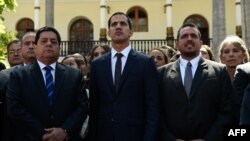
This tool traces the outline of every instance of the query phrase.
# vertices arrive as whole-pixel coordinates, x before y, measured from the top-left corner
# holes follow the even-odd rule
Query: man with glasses
[[[7,55],[8,61],[10,65],[10,67],[16,66],[17,65],[22,64],[21,51],[20,53],[21,49],[20,51],[21,48],[20,43],[18,40],[14,40],[10,42],[7,46]]]

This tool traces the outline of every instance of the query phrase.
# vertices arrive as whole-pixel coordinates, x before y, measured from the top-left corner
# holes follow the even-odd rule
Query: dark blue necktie
[[[52,105],[53,101],[54,88],[53,81],[53,77],[51,73],[51,69],[52,70],[54,69],[50,66],[46,66],[45,68],[44,66],[44,70],[46,70],[45,76],[46,86],[47,91],[48,99],[49,104]]]
[[[124,55],[120,53],[116,53],[117,61],[116,60],[115,71],[115,85],[116,93],[118,91],[119,83],[120,83],[121,75],[122,66],[121,57]]]

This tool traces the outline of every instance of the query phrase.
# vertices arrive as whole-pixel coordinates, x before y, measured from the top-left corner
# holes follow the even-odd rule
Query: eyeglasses
[[[16,49],[15,50],[11,50],[7,53],[9,54],[12,55],[19,54],[17,53],[21,50],[20,49]]]

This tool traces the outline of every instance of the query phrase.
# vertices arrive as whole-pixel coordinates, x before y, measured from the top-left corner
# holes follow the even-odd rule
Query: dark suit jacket
[[[239,122],[240,112],[241,107],[243,96],[244,96],[244,92],[248,84],[250,84],[250,63],[245,63],[247,64],[238,65],[235,74],[235,78],[233,84],[234,88],[233,97],[234,112],[236,116]]]
[[[77,141],[80,129],[82,124],[85,119],[87,112],[87,101],[86,92],[83,86],[83,78],[80,72],[74,69],[57,63],[55,73],[55,82],[54,103],[51,107],[48,103],[47,95],[42,72],[41,71],[37,62],[36,62],[27,66],[18,68],[12,71],[10,75],[10,79],[7,90],[7,103],[8,113],[11,119],[14,123],[16,127],[19,132],[16,136],[16,141],[37,141],[41,140],[45,128],[55,127],[59,127],[63,128],[67,130],[70,137],[70,140]]]
[[[249,84],[245,90],[243,99],[241,108],[240,117],[240,124],[243,125],[250,125],[250,86]]]
[[[6,106],[4,102],[6,89],[8,79],[7,75],[5,75],[1,70],[0,75],[0,139],[1,141],[5,141],[4,138],[5,133],[4,135],[5,128],[4,130],[5,125],[6,121],[5,123]]]
[[[231,89],[231,85],[229,77],[227,72],[226,67],[221,64],[207,60],[201,58],[194,76],[191,89],[190,95],[191,96],[187,97],[182,81],[180,71],[179,60],[164,66],[159,69],[160,89],[160,96],[162,112],[161,121],[161,141],[174,141],[177,139],[182,139],[187,140],[203,138],[207,141],[222,141],[223,133],[222,125],[229,123],[232,117],[230,93]]]
[[[24,66],[23,64],[18,64],[20,65],[17,65],[7,69],[1,71],[0,73],[2,73],[5,77],[3,81],[5,84],[1,86],[5,86],[1,89],[5,91],[2,91],[3,101],[2,100],[3,104],[2,103],[3,111],[3,115],[2,113],[3,119],[3,124],[2,128],[4,129],[3,131],[3,135],[1,136],[3,141],[10,141],[14,140],[14,136],[16,131],[15,129],[16,129],[14,125],[12,123],[10,119],[7,114],[6,93],[7,83],[9,80],[10,74],[14,69]]]
[[[157,130],[159,117],[158,94],[158,89],[157,72],[152,59],[147,56],[132,50],[131,50],[128,56],[126,64],[123,71],[118,93],[115,92],[112,75],[111,66],[111,52],[107,53],[93,62],[91,66],[90,103],[90,132],[92,141],[155,141]]]

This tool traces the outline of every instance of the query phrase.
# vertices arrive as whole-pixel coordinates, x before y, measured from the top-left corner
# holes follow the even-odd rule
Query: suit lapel
[[[102,61],[103,61],[103,67],[102,67],[104,71],[103,74],[105,74],[106,79],[108,84],[110,87],[110,88],[113,92],[114,93],[115,93],[115,89],[113,81],[111,62],[111,52],[109,52],[106,54],[105,55]]]
[[[48,99],[46,91],[45,82],[44,83],[43,73],[41,71],[39,66],[37,62],[36,62],[32,64],[31,64],[28,66],[30,71],[30,73],[34,79],[35,81],[35,83],[37,83],[38,90],[36,91],[40,94],[41,94],[42,97],[45,102],[48,103]]]
[[[56,98],[60,92],[61,88],[63,85],[64,80],[66,75],[65,73],[65,69],[64,66],[61,65],[57,63],[56,65],[55,74],[54,93],[54,102],[55,104],[55,100],[58,98]]]
[[[125,81],[130,70],[132,70],[131,68],[135,66],[136,60],[137,52],[132,49],[131,50],[130,52],[129,52],[127,60],[125,65],[124,68],[121,78],[121,79],[118,90],[119,91],[117,92],[118,94],[122,86]]]
[[[192,80],[192,85],[190,94],[189,99],[191,99],[193,97],[197,90],[199,86],[206,77],[208,73],[207,70],[208,72],[208,66],[206,61],[202,58],[201,58],[198,64],[197,70],[196,70],[193,81]]]
[[[173,81],[175,85],[179,92],[177,93],[180,93],[182,96],[187,97],[184,86],[182,80],[180,70],[180,60],[176,60],[178,61],[175,61],[171,69],[170,73],[170,77]]]

